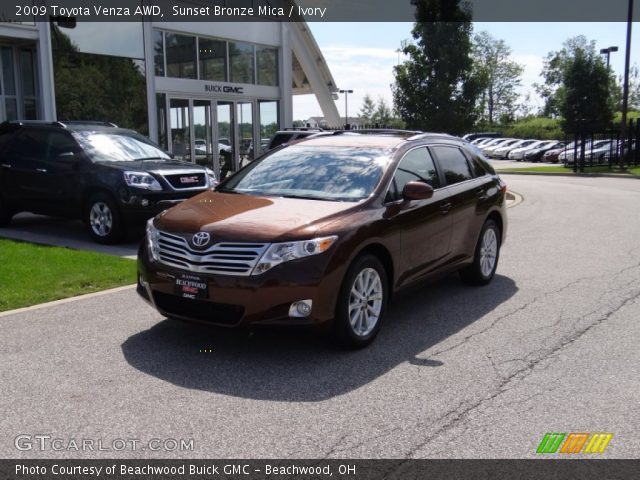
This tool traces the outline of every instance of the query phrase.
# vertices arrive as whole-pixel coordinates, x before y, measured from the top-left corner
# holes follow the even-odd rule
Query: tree
[[[521,84],[521,76],[524,70],[523,66],[510,59],[511,50],[504,41],[495,39],[487,32],[481,32],[474,36],[473,48],[474,74],[482,89],[477,102],[477,110],[480,121],[489,125],[493,125],[496,119],[512,121],[518,107],[517,103],[519,96],[517,89]]]
[[[362,107],[359,114],[360,118],[364,119],[368,123],[373,123],[373,118],[375,111],[375,106],[373,98],[368,93],[364,95]]]
[[[459,0],[416,0],[416,20],[412,32],[416,44],[407,44],[402,50],[410,59],[394,68],[395,82],[392,86],[395,110],[409,128],[461,133],[471,128],[475,120],[475,103],[479,90],[479,85],[472,75],[471,40],[471,13],[466,2]]]
[[[552,51],[548,53],[543,66],[542,76],[544,80],[544,84],[535,84],[536,91],[545,101],[542,114],[546,116],[555,116],[560,115],[560,105],[565,94],[565,75],[568,69],[574,62],[577,54],[580,50],[591,61],[600,60],[604,64],[601,57],[596,49],[595,41],[590,41],[582,35],[567,39],[563,44],[563,48],[558,51]],[[614,75],[609,72],[609,91],[612,103],[619,103],[621,99],[621,90],[617,84]]]
[[[617,94],[615,78],[607,67],[596,49],[594,42],[581,35],[565,40],[562,50],[549,52],[545,60],[542,74],[545,83],[535,87],[546,103],[542,113],[547,116],[563,116],[562,124],[565,131],[605,128],[611,121]]]
[[[640,109],[640,71],[637,64],[635,64],[630,68],[629,77],[629,90],[628,105],[630,109]],[[621,105],[622,93],[622,85],[624,80],[620,75],[618,87],[620,91],[620,105]],[[622,107],[617,105],[618,110]]]
[[[384,98],[380,96],[377,103],[372,119],[373,123],[379,124],[384,126],[388,126],[392,123],[393,119],[393,114],[390,108],[387,104]]]
[[[565,65],[563,72],[563,88],[558,99],[559,112],[563,118],[563,130],[568,131],[577,131],[585,128],[592,129],[599,129],[606,128],[610,123],[613,117],[613,106],[611,92],[611,75],[601,57],[597,55],[590,55],[588,51],[579,48],[575,50],[573,59]]]

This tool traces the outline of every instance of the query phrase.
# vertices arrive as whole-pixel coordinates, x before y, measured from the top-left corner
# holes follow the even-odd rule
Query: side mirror
[[[403,189],[402,194],[402,198],[406,201],[430,199],[433,195],[434,191],[432,187],[426,183],[417,181],[411,181],[406,184]]]

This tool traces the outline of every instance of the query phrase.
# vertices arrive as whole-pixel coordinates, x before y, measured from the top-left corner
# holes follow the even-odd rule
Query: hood
[[[316,236],[331,234],[319,229],[344,212],[358,209],[359,205],[354,203],[285,198],[279,197],[267,197],[207,191],[181,203],[160,215],[156,221],[156,226],[161,230],[177,234],[189,234],[204,231],[220,239],[231,241],[273,242],[312,238]]]
[[[193,163],[174,160],[142,160],[138,161],[124,161],[100,162],[100,165],[116,168],[125,171],[146,171],[155,172],[167,170],[173,170],[204,171],[204,167]]]

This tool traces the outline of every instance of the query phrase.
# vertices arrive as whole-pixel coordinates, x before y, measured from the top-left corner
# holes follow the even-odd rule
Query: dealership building
[[[292,95],[315,94],[327,123],[337,125],[339,118],[334,101],[337,88],[322,54],[305,22],[146,22],[24,21],[0,23],[0,120],[87,120],[108,122],[141,131],[176,157],[223,169],[234,170],[256,156],[275,130],[292,126]]]

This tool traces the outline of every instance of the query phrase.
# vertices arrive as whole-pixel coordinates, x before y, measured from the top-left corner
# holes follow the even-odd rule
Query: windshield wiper
[[[279,195],[280,197],[285,198],[302,199],[306,199],[324,201],[338,201],[333,199],[314,196],[297,195],[291,194],[287,194],[283,195]]]

